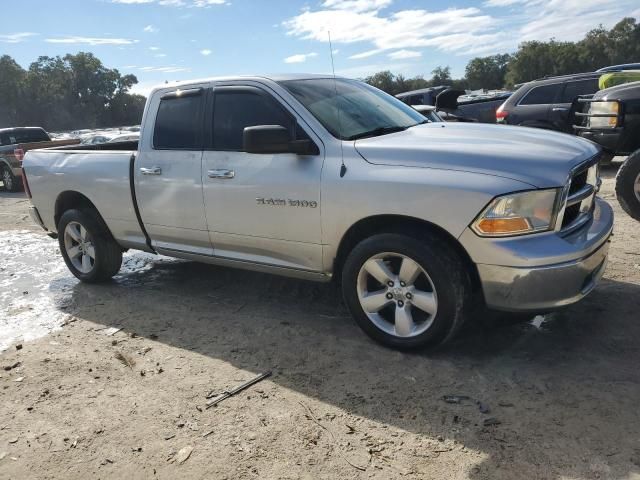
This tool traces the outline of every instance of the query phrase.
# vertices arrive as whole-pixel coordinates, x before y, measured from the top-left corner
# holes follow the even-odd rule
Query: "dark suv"
[[[496,123],[534,127],[572,133],[573,118],[572,111],[572,104],[577,97],[583,95],[591,95],[599,90],[598,81],[602,73],[594,72],[546,78],[529,82],[521,86],[496,112]]]

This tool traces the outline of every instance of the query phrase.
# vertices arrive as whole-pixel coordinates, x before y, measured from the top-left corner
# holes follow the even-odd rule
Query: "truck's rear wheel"
[[[101,220],[96,217],[96,213],[89,210],[68,210],[62,216],[58,225],[58,236],[61,253],[70,271],[81,281],[89,283],[96,283],[106,281],[112,277],[119,271],[122,261],[122,252],[120,247],[113,239]]]
[[[430,237],[420,240],[403,234],[380,234],[365,240],[356,246],[347,259],[343,268],[342,285],[345,301],[355,319],[362,329],[374,339],[390,347],[407,349],[439,344],[452,337],[462,324],[470,299],[470,287],[468,277],[459,258],[446,243],[435,237]]]
[[[640,150],[631,154],[619,169],[616,179],[616,194],[619,202],[624,211],[636,220],[640,221]]]
[[[1,174],[2,181],[4,185],[5,190],[12,192],[17,192],[20,188],[20,182],[13,174],[10,168],[3,165]]]

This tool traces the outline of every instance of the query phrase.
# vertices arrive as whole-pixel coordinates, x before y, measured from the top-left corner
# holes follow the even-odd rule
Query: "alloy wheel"
[[[90,273],[93,269],[95,265],[95,248],[90,234],[79,222],[69,222],[65,228],[64,235],[64,244],[67,255],[73,266],[80,272],[84,274]]]
[[[357,282],[357,293],[362,309],[372,323],[385,332],[391,335],[405,338],[420,335],[430,328],[437,314],[438,302],[435,287],[427,272],[414,260],[404,255],[391,252],[386,252],[372,256],[362,266],[359,272]]]
[[[5,189],[5,190],[10,191],[13,189],[13,178],[11,173],[7,168],[3,169],[2,178]]]

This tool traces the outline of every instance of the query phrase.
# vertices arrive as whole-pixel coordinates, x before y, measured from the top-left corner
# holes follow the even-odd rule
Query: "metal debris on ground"
[[[216,405],[226,399],[239,393],[249,387],[255,384],[272,375],[272,371],[267,371],[229,391],[225,391],[219,394],[216,394],[212,392],[207,395],[206,399],[212,399],[207,402],[206,407],[207,409],[211,407]]]
[[[116,333],[122,330],[122,328],[115,327],[111,327],[103,330],[104,335],[111,336],[112,336]]]
[[[441,398],[447,403],[454,404],[459,404],[464,401],[466,400],[470,400],[470,396],[460,395],[445,395]]]

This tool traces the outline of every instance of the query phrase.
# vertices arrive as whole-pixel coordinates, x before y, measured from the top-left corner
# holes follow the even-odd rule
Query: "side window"
[[[413,106],[414,105],[423,105],[425,104],[423,95],[413,95],[409,97],[409,99],[408,104]]]
[[[265,94],[256,93],[246,90],[228,91],[220,90],[215,93],[213,123],[213,146],[214,150],[233,151],[243,151],[243,132],[245,127],[261,125],[280,125],[292,130],[294,124],[293,119],[273,98]]]
[[[153,141],[154,149],[173,149],[196,150],[200,149],[199,132],[201,128],[201,119],[200,115],[203,95],[195,94],[182,97],[178,96],[163,98],[160,103],[155,123]]]
[[[558,92],[562,85],[563,84],[552,84],[536,87],[530,90],[520,102],[519,105],[535,105],[550,104],[554,103]]]
[[[572,103],[579,95],[589,95],[598,91],[598,79],[592,79],[578,81],[567,82],[562,96],[561,103]]]

